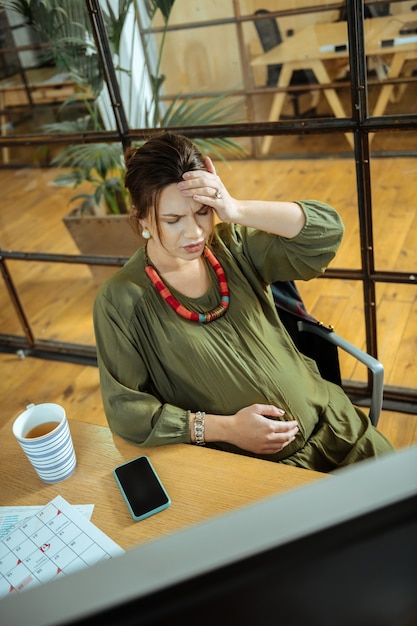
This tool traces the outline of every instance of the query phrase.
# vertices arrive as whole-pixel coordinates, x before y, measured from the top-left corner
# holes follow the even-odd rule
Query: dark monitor
[[[99,623],[121,626],[175,624],[199,626],[260,624],[271,623],[283,626],[417,626],[417,446],[375,460],[365,461],[305,487],[299,488],[128,551],[123,555],[49,584],[17,594],[0,602],[0,622],[6,626],[76,624],[81,626]]]

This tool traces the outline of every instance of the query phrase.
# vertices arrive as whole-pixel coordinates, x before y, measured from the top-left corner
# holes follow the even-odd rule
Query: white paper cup
[[[64,408],[58,404],[50,403],[37,404],[31,404],[27,406],[26,410],[17,417],[13,425],[13,433],[40,478],[47,483],[55,483],[66,479],[74,472],[76,465],[76,458],[68,422]],[[35,436],[27,437],[34,429],[42,431],[48,425],[56,425],[49,432]]]

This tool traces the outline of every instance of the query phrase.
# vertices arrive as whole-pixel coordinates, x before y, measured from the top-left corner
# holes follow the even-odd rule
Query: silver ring
[[[214,195],[215,199],[220,199],[222,198],[222,194],[220,190],[218,190],[215,195],[215,197]]]

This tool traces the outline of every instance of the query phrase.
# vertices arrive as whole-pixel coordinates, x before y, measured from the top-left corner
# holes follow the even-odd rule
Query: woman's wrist
[[[207,414],[202,411],[198,411],[190,414],[190,434],[191,442],[197,445],[203,445],[207,442],[222,441],[227,441],[226,431],[228,425],[230,429],[231,422],[230,420],[231,416],[224,416],[211,414]]]
[[[206,442],[205,437],[205,420],[206,414],[202,411],[197,411],[194,415],[193,429],[194,439],[194,443],[197,445],[204,446]]]

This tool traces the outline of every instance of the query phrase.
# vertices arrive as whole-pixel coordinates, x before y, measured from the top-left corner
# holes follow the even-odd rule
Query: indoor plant
[[[139,243],[128,226],[129,201],[122,180],[124,179],[123,146],[120,143],[86,143],[67,146],[52,159],[51,164],[65,170],[55,179],[57,185],[71,185],[78,191],[71,200],[77,204],[64,221],[82,254],[128,257]],[[10,2],[2,2],[25,16],[27,23],[47,39],[49,56],[59,68],[69,72],[72,79],[80,87],[76,97],[78,107],[82,105],[82,113],[76,119],[46,125],[43,128],[47,134],[70,133],[106,130],[105,110],[103,115],[102,96],[108,92],[101,77],[99,58],[89,33],[89,20],[84,0],[11,0]],[[165,28],[156,54],[154,69],[149,69],[149,61],[144,61],[139,96],[134,99],[135,111],[127,111],[127,116],[139,109],[143,128],[182,127],[231,121],[235,114],[232,105],[226,103],[224,96],[199,100],[177,96],[168,107],[161,101],[161,91],[165,78],[159,71],[169,19],[175,0],[145,0],[146,15],[150,25],[157,11],[161,11]],[[137,79],[138,64],[133,52],[138,30],[130,31],[129,12],[136,7],[135,0],[120,0],[115,13],[112,8],[114,4],[107,0],[103,4],[103,16],[113,59],[120,86],[131,88],[133,73]],[[224,158],[223,153],[244,154],[240,145],[226,138],[201,139],[195,141],[204,153],[209,150],[219,158]],[[99,228],[104,228],[109,214],[111,224],[107,231],[120,247],[115,250],[105,243],[105,235],[98,233]],[[78,234],[80,228],[92,227],[94,232],[80,236]],[[122,237],[115,224],[121,221],[125,225]],[[130,50],[130,57],[123,56],[123,37],[126,49]],[[75,102],[71,97],[62,107],[64,109]],[[132,39],[126,47],[126,38],[132,32]],[[123,101],[132,102],[130,92]],[[87,242],[90,247],[97,238],[95,247],[84,248]],[[132,128],[137,120],[128,120]]]
[[[63,219],[82,254],[130,256],[140,243],[128,224],[129,200],[123,185],[124,173],[122,145],[101,143],[68,146],[53,160],[52,165],[70,168],[55,179],[56,184],[71,185],[77,188],[82,184],[88,183],[91,191],[76,194],[73,198],[78,206]],[[143,81],[149,78],[150,97],[143,101],[145,127],[154,128],[201,125],[230,121],[233,115],[231,106],[226,104],[224,96],[197,101],[189,97],[184,98],[176,97],[164,111],[161,105],[160,95],[165,77],[159,72],[165,39],[163,35],[158,52],[155,73],[144,74]],[[219,159],[224,159],[223,153],[228,150],[237,155],[241,155],[243,151],[239,145],[226,138],[205,139],[195,140],[203,152],[212,151]],[[100,114],[86,96],[85,101],[87,115],[74,123],[96,130],[100,130]],[[158,8],[162,12],[166,31],[170,13],[175,0],[147,2],[148,17],[151,22]],[[116,62],[120,59],[120,28],[116,29],[109,24],[107,28]],[[109,269],[91,266],[93,274],[100,280],[108,274]],[[115,40],[111,35],[115,32],[119,33]],[[69,130],[62,126],[62,131]]]
[[[90,183],[91,193],[76,194],[72,199],[78,203],[78,209],[81,214],[103,213],[114,214],[122,214],[128,212],[128,199],[124,191],[122,181],[124,177],[123,152],[121,144],[96,143],[98,144],[71,145],[63,149],[52,161],[52,165],[62,168],[71,168],[56,178],[55,183],[65,185],[71,185],[75,188],[86,182]],[[197,100],[190,96],[184,97],[176,96],[168,107],[164,109],[161,100],[161,91],[165,78],[160,72],[160,68],[169,16],[175,0],[146,0],[145,5],[150,23],[159,9],[163,16],[165,28],[157,56],[155,71],[150,70],[142,73],[142,83],[139,92],[140,97],[135,103],[135,108],[144,110],[135,116],[141,118],[146,128],[180,127],[206,125],[231,121],[235,113],[233,105],[225,103],[225,96],[212,97],[205,100]],[[99,93],[93,89],[94,104],[87,94],[77,97],[85,101],[85,115],[72,122],[46,125],[44,129],[49,133],[80,132],[91,130],[99,131],[103,129],[97,97]],[[104,13],[109,42],[120,78],[123,73],[132,76],[134,69],[134,58],[131,54],[129,68],[120,69],[121,49],[121,36],[129,7],[133,0],[124,0],[120,3],[118,18],[108,9],[108,13]],[[195,139],[203,153],[210,151],[218,158],[224,160],[223,154],[228,152],[239,156],[245,152],[240,145],[226,138]],[[141,97],[146,91],[148,86],[148,97]],[[134,114],[127,110],[128,119]],[[132,50],[135,44],[132,40],[131,44]]]

